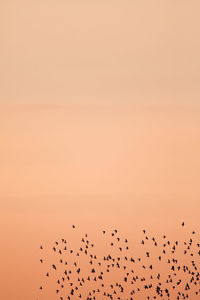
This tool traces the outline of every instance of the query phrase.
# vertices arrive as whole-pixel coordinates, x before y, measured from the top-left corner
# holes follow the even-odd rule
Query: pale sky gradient
[[[199,17],[199,1],[178,0],[150,1],[117,1],[92,1],[40,0],[1,0],[0,7],[0,32],[1,42],[0,57],[1,75],[0,79],[1,85],[0,103],[69,103],[83,103],[84,105],[94,103],[110,103],[139,102],[150,103],[185,104],[193,103],[199,105],[200,34]]]
[[[6,260],[2,258],[1,266],[4,271],[3,282],[5,288],[2,299],[35,300],[38,286],[37,248],[43,238],[47,243],[61,232],[65,234],[63,227],[66,221],[78,223],[82,228],[95,230],[94,221],[99,229],[104,223],[117,226],[133,235],[130,224],[136,228],[145,225],[156,230],[158,225],[172,232],[177,223],[183,218],[198,228],[199,224],[200,132],[200,36],[199,1],[174,0],[102,1],[52,0],[1,0],[0,5],[0,191],[0,229],[2,239],[6,247],[2,250],[4,254],[9,253]],[[13,276],[17,274],[17,268],[21,267],[27,287],[23,289],[20,281],[12,282],[16,289],[9,289],[9,274],[15,264]],[[26,262],[22,264],[25,253],[33,270],[30,275]],[[11,250],[14,242],[16,250],[14,257]]]

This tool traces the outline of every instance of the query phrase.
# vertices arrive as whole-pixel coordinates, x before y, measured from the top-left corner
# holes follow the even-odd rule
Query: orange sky
[[[1,299],[31,300],[36,298],[40,271],[38,267],[38,246],[42,240],[48,244],[58,235],[68,235],[71,223],[76,223],[84,230],[101,229],[104,225],[118,227],[125,233],[138,236],[138,231],[144,226],[157,232],[159,223],[160,228],[172,233],[175,227],[184,219],[196,228],[199,224],[200,122],[200,89],[199,85],[200,71],[200,40],[199,1],[115,1],[0,0],[0,187],[0,229],[2,245],[1,270],[3,287]]]

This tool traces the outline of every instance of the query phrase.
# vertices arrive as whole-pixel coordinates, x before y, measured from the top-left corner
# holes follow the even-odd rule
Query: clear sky
[[[14,240],[17,250],[7,267],[4,261],[5,275],[5,283],[13,262],[17,270],[23,255],[22,247],[30,254],[30,247],[35,250],[41,239],[51,240],[62,230],[65,218],[70,222],[75,222],[87,229],[95,219],[99,227],[105,223],[120,225],[124,231],[128,223],[132,222],[136,228],[145,224],[154,229],[161,220],[163,228],[173,231],[173,226],[184,218],[196,226],[198,222],[199,200],[200,154],[200,21],[199,17],[200,3],[192,0],[134,1],[20,0],[1,0],[0,5],[0,176],[1,228],[7,228],[6,232],[2,233],[2,238],[7,247],[3,251],[7,253]],[[27,288],[23,289],[19,282],[15,283],[15,291],[19,298],[14,297],[13,290],[3,291],[4,299],[35,299],[34,285],[30,288],[30,283],[27,278]],[[37,268],[35,267],[33,282],[37,282]],[[30,265],[34,266],[35,257],[33,253]],[[23,273],[29,275],[24,263]],[[10,298],[5,298],[7,292]],[[28,237],[30,232],[33,238]]]

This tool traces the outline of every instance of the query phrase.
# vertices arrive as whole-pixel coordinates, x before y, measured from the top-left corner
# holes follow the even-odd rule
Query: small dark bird
[[[59,295],[58,299],[62,300],[67,299],[69,300],[81,298],[87,300],[96,300],[100,299],[104,296],[112,300],[126,300],[124,299],[134,300],[133,296],[137,298],[136,293],[141,294],[144,299],[156,299],[160,298],[165,299],[192,299],[193,295],[199,295],[200,290],[198,286],[200,281],[200,275],[199,262],[196,258],[200,256],[200,245],[194,231],[191,231],[192,238],[186,241],[176,240],[170,241],[163,233],[157,241],[151,235],[146,236],[146,230],[143,230],[144,236],[140,246],[141,254],[139,258],[131,253],[131,249],[128,245],[128,239],[119,238],[116,230],[109,231],[103,230],[105,237],[106,244],[102,249],[104,255],[100,256],[95,251],[95,244],[89,239],[86,233],[85,237],[80,239],[80,244],[74,250],[72,246],[66,247],[64,238],[60,239],[53,248],[53,254],[54,264],[50,264],[54,270],[57,270],[52,277],[57,276],[55,282],[56,286],[55,291]],[[119,270],[119,281],[113,282],[115,275],[115,270]],[[163,272],[157,273],[162,265],[170,273]],[[89,280],[92,286],[85,290],[85,285]],[[178,253],[186,255],[183,263]],[[66,299],[61,296],[66,287]],[[152,247],[156,246],[156,254],[151,251]],[[47,272],[44,276],[48,277],[52,273]],[[86,264],[93,268],[85,268]],[[82,266],[82,259],[86,260]],[[66,264],[68,268],[61,268]],[[184,222],[182,222],[181,226],[185,226]],[[156,257],[156,265],[153,265]],[[44,289],[41,284],[40,290]],[[75,224],[71,226],[75,229]],[[166,239],[164,244],[162,239]],[[41,244],[40,249],[44,249]],[[41,264],[44,259],[40,259]],[[132,267],[134,262],[135,269]],[[188,258],[192,257],[192,261]],[[56,264],[59,263],[57,269]],[[147,274],[144,270],[148,270]],[[43,256],[46,253],[42,252]],[[87,289],[87,294],[84,293]],[[132,288],[134,284],[134,291]]]

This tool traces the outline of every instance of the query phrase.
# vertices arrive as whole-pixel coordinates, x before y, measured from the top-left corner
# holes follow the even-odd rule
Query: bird
[[[94,242],[89,238],[87,233],[80,238],[80,246],[74,248],[65,237],[56,241],[53,248],[49,247],[53,250],[52,260],[49,265],[55,270],[53,277],[57,278],[55,289],[55,293],[58,294],[60,300],[69,299],[76,299],[80,298],[90,300],[94,299],[99,300],[105,297],[110,299],[127,300],[137,299],[140,294],[147,299],[156,299],[159,297],[169,299],[186,299],[194,295],[198,296],[200,292],[198,285],[200,281],[200,271],[198,258],[200,257],[200,244],[195,230],[191,231],[189,239],[182,241],[178,239],[171,241],[164,232],[159,238],[151,237],[151,234],[146,235],[146,229],[143,230],[144,237],[139,245],[141,247],[139,257],[134,255],[130,245],[128,237],[124,238],[119,234],[119,229],[113,229],[109,230],[102,230],[105,241],[105,245],[100,251],[96,252],[97,248]],[[47,281],[52,280],[50,274],[48,269],[45,275]],[[159,266],[164,266],[165,272],[159,272]],[[45,281],[45,285],[41,284],[39,288],[43,293],[43,286],[48,287]],[[181,260],[182,258],[180,253],[184,254],[185,260]],[[44,268],[47,263],[47,258],[44,257],[45,261]],[[46,244],[45,250],[40,248],[45,256]],[[116,278],[115,272],[120,272]],[[43,263],[43,258],[39,261]]]

